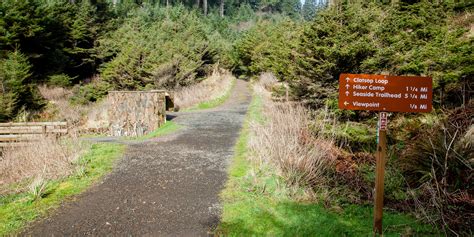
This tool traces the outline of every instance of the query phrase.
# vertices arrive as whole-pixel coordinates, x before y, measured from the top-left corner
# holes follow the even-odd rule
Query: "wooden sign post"
[[[339,100],[338,104],[340,109],[379,111],[378,134],[378,138],[376,154],[376,169],[374,207],[374,234],[383,234],[382,222],[383,216],[384,184],[384,178],[385,166],[387,158],[387,140],[386,136],[387,132],[388,117],[387,112],[430,112],[432,109],[432,79],[428,77],[396,76],[379,75],[357,74],[341,74],[339,78]]]
[[[376,154],[376,165],[375,188],[374,216],[374,232],[382,235],[382,222],[383,210],[384,188],[384,176],[386,160],[387,148],[386,128],[387,128],[387,112],[379,112],[378,133],[378,138]]]

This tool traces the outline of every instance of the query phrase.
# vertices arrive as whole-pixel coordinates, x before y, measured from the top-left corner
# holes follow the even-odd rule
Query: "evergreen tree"
[[[0,99],[0,121],[4,121],[13,117],[21,107],[25,106],[32,109],[37,108],[41,105],[34,94],[31,86],[28,84],[31,77],[31,67],[26,56],[21,53],[17,50],[16,50],[7,54],[6,59],[0,61],[0,92],[1,90]]]
[[[90,0],[84,0],[79,3],[73,20],[70,25],[70,29],[68,37],[68,46],[65,50],[70,58],[71,59],[69,69],[70,74],[85,77],[95,72],[95,58],[93,57],[94,49],[94,43],[101,26],[98,20],[97,8],[92,4]]]
[[[7,0],[2,0],[0,3],[0,49],[3,55],[6,55],[7,51],[13,50],[22,45],[29,48],[34,45],[35,39],[44,31],[44,27],[40,24],[42,20],[41,16],[42,12],[40,10],[39,5],[35,2]],[[28,44],[33,44],[33,45],[26,45]]]

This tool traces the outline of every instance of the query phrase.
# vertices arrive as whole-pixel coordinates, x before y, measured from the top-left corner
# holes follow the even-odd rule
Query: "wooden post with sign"
[[[382,222],[383,210],[384,188],[384,177],[386,160],[387,144],[386,132],[387,126],[387,112],[379,112],[378,133],[378,138],[376,156],[376,167],[375,190],[374,215],[374,232],[382,235]]]
[[[381,111],[379,114],[378,131],[378,138],[376,154],[376,173],[375,186],[374,209],[374,234],[383,234],[383,228],[382,224],[383,216],[384,184],[384,175],[387,156],[387,129],[388,117],[386,112],[430,112],[432,109],[432,79],[428,77],[397,76],[360,74],[341,74],[339,78],[339,100],[338,104],[340,109],[358,110]]]

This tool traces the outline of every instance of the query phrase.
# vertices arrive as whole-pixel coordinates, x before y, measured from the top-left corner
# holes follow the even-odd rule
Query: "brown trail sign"
[[[428,77],[400,76],[377,75],[361,74],[341,74],[339,78],[339,109],[381,111],[379,114],[378,131],[378,142],[376,154],[376,172],[375,189],[374,212],[374,233],[382,234],[383,194],[384,196],[384,173],[386,161],[387,145],[386,133],[388,120],[386,112],[430,112],[432,109],[432,79]]]
[[[382,111],[399,112],[430,112],[432,108],[432,80],[428,77],[400,76],[372,75],[362,74],[341,74],[339,80],[339,109],[360,110]]]

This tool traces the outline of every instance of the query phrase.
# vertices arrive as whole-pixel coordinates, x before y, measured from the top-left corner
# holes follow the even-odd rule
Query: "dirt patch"
[[[240,131],[251,96],[246,82],[238,80],[228,101],[216,109],[184,113],[172,113],[173,121],[185,127],[177,133],[139,143],[130,144],[125,156],[117,165],[113,172],[101,182],[77,197],[75,201],[66,203],[54,214],[48,218],[35,223],[22,235],[44,236],[61,235],[132,235],[161,236],[205,236],[219,222],[220,208],[218,194],[223,187],[227,176],[226,170],[233,154],[233,147]]]

